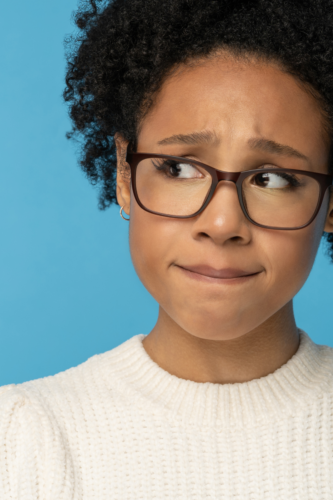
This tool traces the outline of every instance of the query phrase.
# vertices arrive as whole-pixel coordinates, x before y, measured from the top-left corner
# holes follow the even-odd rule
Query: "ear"
[[[324,231],[328,233],[333,233],[333,191],[331,187],[330,192],[330,196],[328,210],[326,218],[325,226],[324,227]]]
[[[130,215],[130,206],[131,188],[130,179],[131,179],[129,166],[126,162],[126,155],[128,143],[120,133],[116,133],[114,137],[117,151],[117,190],[116,192],[117,196],[117,200],[119,204],[127,215]]]

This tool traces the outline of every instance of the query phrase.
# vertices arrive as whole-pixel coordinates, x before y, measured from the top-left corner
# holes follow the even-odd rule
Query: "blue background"
[[[65,63],[63,44],[64,36],[74,30],[71,13],[77,4],[74,0],[47,1],[43,0],[5,2],[1,8],[0,25],[1,95],[0,244],[0,385],[20,382],[56,373],[82,362],[92,355],[111,349],[137,333],[149,333],[157,318],[157,305],[138,280],[130,260],[128,245],[128,224],[119,217],[119,207],[113,207],[102,213],[97,207],[98,191],[90,185],[77,165],[74,145],[65,140],[65,132],[71,128],[61,96],[64,85]],[[330,320],[333,294],[333,266],[320,248],[314,268],[305,286],[295,299],[295,309],[298,325],[306,330],[316,342],[333,346],[333,338]]]

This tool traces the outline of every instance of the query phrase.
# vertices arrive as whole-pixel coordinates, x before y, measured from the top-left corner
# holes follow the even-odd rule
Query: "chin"
[[[186,318],[179,318],[176,321],[182,328],[190,334],[198,338],[217,341],[222,340],[230,340],[238,338],[246,334],[260,324],[256,321],[250,320],[239,313],[237,314],[230,312],[223,315],[220,310],[219,314],[213,315],[199,313],[195,314],[188,314]]]

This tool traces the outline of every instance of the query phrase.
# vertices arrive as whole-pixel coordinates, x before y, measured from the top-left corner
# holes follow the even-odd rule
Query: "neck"
[[[253,330],[237,338],[230,340],[207,340],[192,335],[184,330],[170,318],[164,310],[160,308],[158,320],[154,328],[143,342],[144,347],[149,356],[162,368],[168,372],[180,378],[197,382],[208,382],[224,384],[246,382],[265,376],[272,373],[288,361],[297,351],[299,344],[299,334],[295,322],[293,311],[292,302],[290,302],[262,324]]]

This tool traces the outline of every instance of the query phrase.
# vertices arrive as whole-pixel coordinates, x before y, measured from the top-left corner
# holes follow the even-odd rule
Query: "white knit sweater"
[[[301,333],[301,344],[296,354],[283,366],[271,375],[246,383],[225,385],[187,381],[170,375],[152,361],[142,346],[143,335],[136,336],[111,351],[93,357],[83,364],[56,375],[18,385],[6,386],[0,389],[0,499],[41,500],[179,500],[184,499],[199,500],[261,500],[324,500],[333,498],[333,349],[314,344],[306,334]]]

